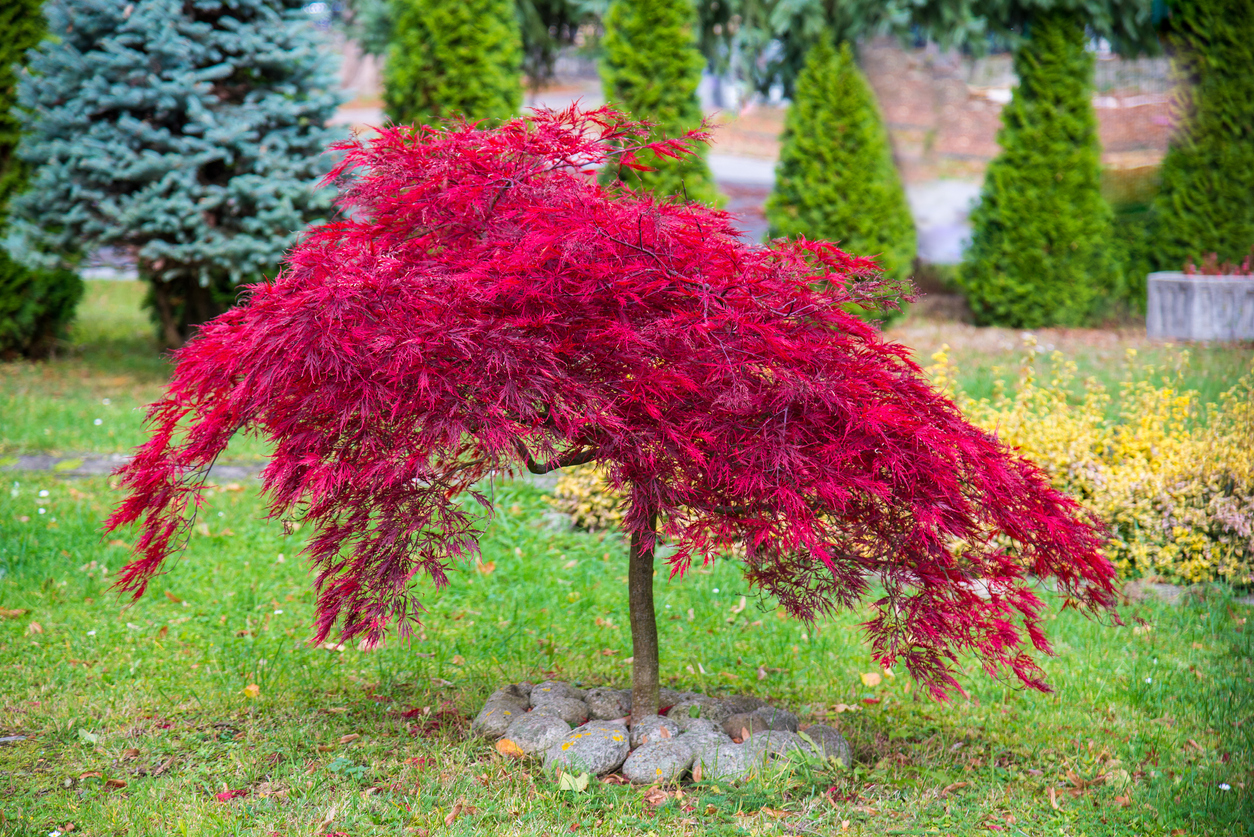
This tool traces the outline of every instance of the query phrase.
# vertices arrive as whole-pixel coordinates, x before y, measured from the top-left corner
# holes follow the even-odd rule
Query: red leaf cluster
[[[1030,686],[1045,688],[1025,645],[1048,651],[1028,577],[1055,578],[1061,591],[1092,610],[1112,605],[1112,573],[1094,523],[1035,467],[965,420],[953,404],[931,388],[906,351],[843,309],[884,295],[874,264],[820,242],[746,243],[720,211],[596,185],[595,169],[618,155],[640,152],[646,128],[608,110],[572,110],[515,120],[495,129],[393,127],[367,142],[350,142],[335,173],[344,220],[311,231],[274,282],[256,286],[244,303],[211,322],[180,351],[167,395],[149,410],[153,436],[120,473],[128,495],[109,520],[110,529],[138,522],[137,558],[123,570],[118,586],[139,596],[190,525],[206,470],[237,430],[263,433],[276,447],[263,476],[272,517],[301,516],[317,529],[307,551],[318,572],[318,642],[340,623],[343,636],[377,641],[393,624],[407,630],[417,618],[414,577],[424,573],[442,586],[449,566],[474,555],[484,518],[462,502],[486,478],[597,460],[629,499],[625,527],[649,539],[657,516],[677,550],[670,558],[674,574],[737,541],[746,545],[746,576],[802,619],[853,605],[875,588],[883,591],[865,631],[884,665],[900,661],[938,696],[957,686],[953,673],[958,653],[972,651],[991,672],[1008,669]]]

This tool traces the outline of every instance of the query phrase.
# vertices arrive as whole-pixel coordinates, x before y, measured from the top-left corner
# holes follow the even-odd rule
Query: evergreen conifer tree
[[[1153,208],[1151,224],[1155,266],[1162,270],[1180,270],[1189,258],[1198,263],[1207,254],[1216,253],[1221,261],[1240,262],[1254,244],[1254,5],[1247,0],[1177,0],[1171,4],[1170,37],[1187,91],[1186,127],[1174,138],[1162,165],[1162,188]]]
[[[633,117],[653,124],[652,138],[681,136],[703,124],[697,91],[704,61],[697,47],[697,15],[691,0],[615,0],[606,14],[601,71],[606,99]],[[639,171],[621,168],[606,173],[609,179],[616,177],[632,186],[663,195],[673,195],[710,203],[720,200],[701,145],[696,155],[683,155],[678,159],[662,158],[651,152],[643,153],[637,161],[655,170]]]
[[[19,101],[27,111],[21,155],[36,168],[28,191],[13,202],[19,246],[30,261],[112,245],[136,253],[141,276],[151,282],[151,297],[166,345],[181,345],[194,327],[229,307],[237,284],[272,276],[297,232],[329,212],[329,195],[313,188],[331,162],[322,152],[339,133],[324,127],[339,103],[333,66],[301,10],[301,0],[136,0],[125,5],[114,0],[53,0],[45,9],[52,35],[32,56],[29,75],[19,83]]]
[[[792,104],[788,110],[774,189],[765,207],[771,236],[802,236],[812,240],[831,240],[849,253],[877,258],[888,281],[901,286],[908,281],[916,251],[916,232],[892,153],[887,132],[869,85],[857,66],[847,42],[837,49],[825,38],[812,47],[796,83]]]
[[[522,45],[518,20],[512,0],[394,0],[392,38],[384,73],[384,98],[387,117],[396,124],[417,124],[459,115],[471,119],[502,119],[515,115],[522,105]]]
[[[72,317],[84,289],[80,278],[73,271],[30,269],[14,261],[4,249],[0,249],[0,358],[8,359],[19,356],[42,358],[50,352]],[[14,113],[18,72],[25,63],[25,52],[38,44],[46,29],[39,0],[9,0],[0,10],[0,31],[5,37],[0,40],[0,232],[5,227],[10,199],[24,188],[27,170],[16,155],[21,133],[21,122]]]
[[[1115,292],[1118,267],[1110,251],[1113,213],[1100,194],[1100,154],[1095,113],[1091,103],[1094,61],[1085,49],[1084,21],[1075,12],[1054,10],[1036,16],[1013,58],[1019,84],[1002,114],[1003,125],[997,137],[1003,151],[988,167],[980,204],[972,214],[973,238],[959,277],[978,323],[1028,328],[1078,324],[1090,319],[1101,296]]]

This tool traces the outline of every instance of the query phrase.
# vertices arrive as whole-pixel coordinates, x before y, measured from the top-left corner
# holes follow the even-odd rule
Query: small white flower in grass
[[[279,615],[283,614],[284,610],[279,609],[274,611],[274,615]]]
[[[37,495],[42,498],[45,498],[50,496],[49,490],[40,490]]]
[[[1224,792],[1227,792],[1231,790],[1231,787],[1227,782],[1218,784],[1219,789]]]
[[[38,514],[42,515],[46,513],[46,509],[42,507],[41,507],[39,508],[38,509]]]
[[[48,837],[61,837],[62,832],[58,830],[53,831],[49,832]]]
[[[92,423],[96,426],[101,426],[103,423],[103,419],[99,418],[95,418]]]
[[[1152,677],[1149,677],[1145,678],[1145,683],[1150,684],[1153,682]]]
[[[96,636],[97,632],[96,630],[89,630],[86,635],[89,636]]]
[[[713,587],[713,592],[717,594],[718,593],[720,592],[719,588],[715,587],[714,589]]]

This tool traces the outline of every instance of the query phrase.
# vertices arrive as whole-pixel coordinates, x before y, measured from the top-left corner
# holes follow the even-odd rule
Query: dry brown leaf
[[[763,806],[758,813],[774,819],[783,819],[795,816],[795,813]]]
[[[939,796],[943,798],[948,796],[953,791],[970,786],[970,782],[957,782],[946,786],[941,792]]]
[[[174,758],[172,757],[152,771],[152,776],[158,776],[166,772],[171,767],[174,762]]]
[[[136,748],[130,748],[122,752],[122,760],[132,760],[139,757],[140,751]]]
[[[250,683],[244,687],[243,692],[244,696],[251,699],[255,699],[260,697],[260,687],[254,683]]]
[[[348,734],[341,736],[339,740],[340,744],[347,744],[360,738],[359,734],[354,733],[352,734]]]
[[[1126,807],[1131,803],[1130,795],[1123,795],[1114,797],[1114,802],[1121,807]]]
[[[667,791],[657,787],[653,787],[644,792],[643,799],[648,806],[656,808],[664,804],[671,798],[672,794]]]
[[[123,789],[127,787],[127,782],[123,780],[114,778],[115,779],[109,779],[105,781],[104,786],[109,789]]]
[[[1048,790],[1048,795],[1051,807],[1056,810],[1060,810],[1060,807],[1058,803],[1055,788],[1051,786]]]
[[[760,665],[757,670],[757,678],[759,681],[767,679],[768,674],[764,666]]]
[[[174,603],[181,603],[183,600],[175,595],[168,591],[165,591],[164,595],[165,595],[167,599]]]
[[[80,774],[78,778],[81,780],[88,778],[102,778],[102,774],[97,771],[89,771]]]
[[[501,755],[512,758],[521,758],[526,755],[515,742],[507,738],[503,738],[496,743],[495,748]]]
[[[747,605],[747,599],[745,596],[741,596],[737,605],[732,606],[729,611],[733,614],[739,614],[745,610]]]
[[[12,609],[0,608],[0,618],[16,618],[21,616],[28,612],[26,609]]]
[[[862,673],[860,676],[861,681],[866,687],[873,687],[878,686],[882,681],[882,675],[877,672],[871,672],[867,673]]]
[[[165,639],[169,632],[168,626],[162,626],[159,630],[157,634],[157,640],[159,641]]]
[[[28,635],[41,634],[43,633],[43,627],[37,622],[33,621],[28,624],[27,633]]]

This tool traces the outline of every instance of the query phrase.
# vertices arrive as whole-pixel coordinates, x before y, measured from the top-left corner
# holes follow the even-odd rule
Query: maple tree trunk
[[[658,639],[653,597],[653,580],[654,546],[644,547],[641,533],[636,532],[631,535],[628,581],[630,621],[633,641],[632,698],[632,717],[637,718],[659,713],[659,670]],[[656,532],[657,514],[652,512],[649,516],[649,533]]]

